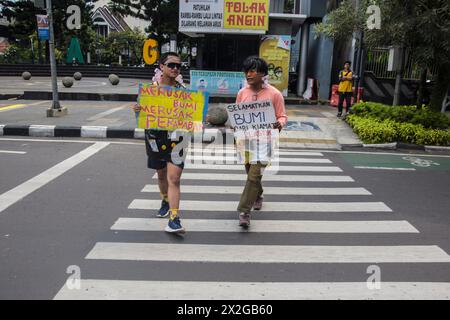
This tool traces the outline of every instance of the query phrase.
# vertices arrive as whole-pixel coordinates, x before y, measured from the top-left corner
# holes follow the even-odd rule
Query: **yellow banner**
[[[269,20],[269,0],[224,0],[224,29],[235,29],[268,30]]]
[[[188,90],[150,84],[141,83],[139,89],[139,95],[138,102],[141,108],[138,118],[138,127],[146,129],[154,129],[172,131],[179,130],[184,131],[195,132],[202,131],[203,127],[203,123],[208,107],[208,94],[205,92]]]
[[[284,36],[270,35],[265,37],[264,36],[260,45],[259,55],[268,63],[269,70],[269,83],[274,86],[283,93],[283,95],[287,96],[289,81],[290,48],[290,36]]]

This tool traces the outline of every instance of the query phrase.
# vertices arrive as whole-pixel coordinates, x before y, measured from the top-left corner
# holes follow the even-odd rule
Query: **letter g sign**
[[[158,46],[158,42],[153,39],[149,39],[145,41],[143,49],[143,58],[146,64],[150,65],[155,64],[159,57]]]

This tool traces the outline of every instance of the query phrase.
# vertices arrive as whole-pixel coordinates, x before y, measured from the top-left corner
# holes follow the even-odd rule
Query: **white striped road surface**
[[[276,167],[272,166],[268,166],[265,171],[274,171],[283,172],[287,171],[298,172],[342,172],[341,168],[333,166],[280,166]],[[189,169],[217,170],[224,170],[245,171],[244,166],[242,165],[236,165],[232,164],[226,165],[213,165],[192,163],[186,162],[184,168]]]
[[[346,212],[391,212],[392,210],[382,202],[264,202],[261,212]],[[180,206],[184,210],[193,210],[198,212],[203,211],[236,211],[237,205],[237,201],[204,201],[182,200]],[[161,200],[134,199],[128,207],[130,209],[141,209],[148,210],[159,209],[161,205]]]
[[[319,175],[272,175],[268,174],[263,176],[262,180],[265,181],[293,182],[355,182],[350,176],[341,176]],[[244,181],[248,178],[246,174],[231,174],[227,173],[225,177],[223,174],[220,178],[217,174],[211,173],[199,173],[183,172],[182,177],[183,180],[209,180],[220,181],[224,180],[231,181]],[[153,176],[153,179],[157,179],[157,175],[156,172]]]
[[[238,226],[237,220],[211,219],[183,219],[183,226],[190,232],[232,232],[273,233],[277,232],[284,233],[419,233],[419,231],[406,221],[323,221],[301,220],[252,220],[250,229],[244,229]],[[111,230],[136,231],[163,231],[167,224],[166,219],[132,218],[119,218],[111,228]]]
[[[372,195],[369,191],[364,188],[313,188],[281,187],[264,187],[264,194],[283,195]],[[243,187],[239,186],[222,186],[188,185],[184,184],[180,186],[183,193],[220,194],[242,194]],[[152,192],[159,193],[159,186],[155,185],[146,185],[141,192]]]
[[[348,300],[444,300],[450,300],[450,282],[380,282],[380,288],[376,289],[366,282],[226,282],[204,281],[159,281],[111,280],[81,279],[80,284],[80,290],[74,290],[65,285],[57,294],[54,299],[59,300],[145,300],[258,300],[335,300],[339,299]]]
[[[438,246],[429,245],[413,246],[325,246],[317,245],[313,246],[277,245],[215,245],[193,244],[139,243],[98,242],[85,258],[88,259],[115,260],[150,261],[216,262],[229,263],[433,263],[450,262],[450,256]]]
[[[211,156],[205,156],[199,155],[189,156],[189,154],[186,158],[186,162],[191,161],[200,162],[230,163],[239,163],[237,157],[233,157]],[[332,161],[328,159],[320,158],[289,158],[284,157],[282,158],[278,158],[278,160],[275,156],[274,160],[277,160],[277,162],[286,163],[332,163]]]
[[[0,213],[10,206],[14,204],[41,187],[55,179],[77,165],[109,145],[107,142],[97,142],[71,157],[59,163],[38,175],[10,190],[0,195]]]
[[[9,154],[26,154],[26,152],[22,151],[16,151],[4,150],[0,150],[0,153]]]

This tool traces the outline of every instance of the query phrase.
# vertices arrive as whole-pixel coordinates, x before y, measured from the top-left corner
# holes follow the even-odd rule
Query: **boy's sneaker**
[[[242,213],[240,213],[239,218],[239,226],[240,226],[244,228],[248,228],[250,225],[250,214]]]
[[[164,200],[162,200],[161,204],[161,208],[159,210],[157,215],[155,215],[159,218],[164,218],[168,216],[169,215],[169,211],[170,207],[168,202]]]
[[[261,210],[263,202],[263,197],[261,196],[259,197],[258,197],[253,206],[253,209],[256,210]]]
[[[337,117],[341,117],[342,116],[342,112],[338,112]]]
[[[165,229],[166,232],[173,233],[185,233],[185,229],[181,226],[181,222],[179,217],[178,216],[174,218],[170,218],[168,224]]]

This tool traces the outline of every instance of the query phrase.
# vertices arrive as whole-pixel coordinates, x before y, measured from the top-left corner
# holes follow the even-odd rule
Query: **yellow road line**
[[[0,107],[0,112],[3,111],[14,109],[22,108],[27,106],[29,105],[23,104],[14,104],[16,105],[12,105],[4,107]]]

